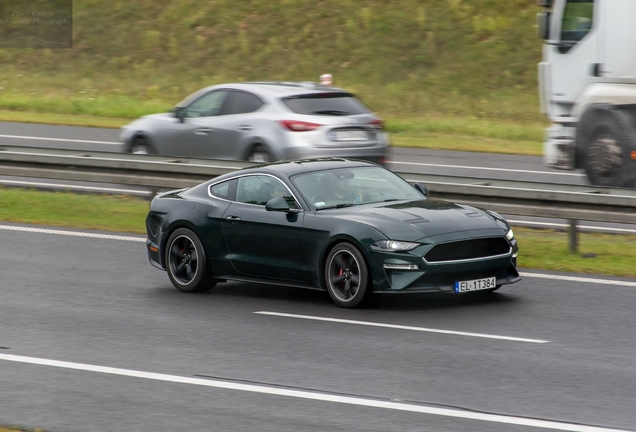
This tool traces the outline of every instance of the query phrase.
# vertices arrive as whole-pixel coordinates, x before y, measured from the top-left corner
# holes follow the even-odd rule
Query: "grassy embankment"
[[[140,0],[136,2],[85,0],[74,4],[74,48],[65,50],[35,49],[0,49],[0,120],[116,127],[140,115],[167,110],[186,95],[203,86],[230,81],[269,80],[317,80],[321,73],[332,73],[336,85],[352,90],[385,119],[395,145],[539,155],[544,120],[539,112],[536,82],[536,64],[540,58],[540,42],[534,35],[534,18],[538,9],[533,0],[450,0],[442,2],[431,0],[360,1],[346,0],[217,1],[213,2]]]

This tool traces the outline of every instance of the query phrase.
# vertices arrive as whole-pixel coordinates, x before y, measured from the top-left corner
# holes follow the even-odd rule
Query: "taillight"
[[[383,129],[384,125],[384,124],[383,120],[379,119],[375,119],[371,121],[367,124],[372,128],[377,129]]]
[[[297,132],[310,131],[314,130],[322,125],[314,123],[292,120],[283,120],[279,122],[279,123],[286,128],[291,131]]]

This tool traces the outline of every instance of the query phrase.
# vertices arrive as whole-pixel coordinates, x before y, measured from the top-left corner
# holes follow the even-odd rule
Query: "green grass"
[[[10,426],[6,427],[0,426],[0,432],[45,432],[45,430],[40,428],[32,429],[16,427],[12,427]]]
[[[164,111],[192,92],[204,86],[226,82],[259,80],[316,81],[321,73],[333,73],[335,84],[353,91],[386,120],[395,145],[539,155],[545,121],[539,111],[536,66],[540,59],[541,41],[535,35],[535,16],[539,9],[533,0],[394,0],[390,2],[345,0],[261,0],[198,2],[191,0],[140,0],[136,2],[85,0],[74,3],[73,49],[0,49],[0,120],[114,127],[145,114]],[[10,5],[0,6],[0,13],[10,11]]]
[[[145,217],[149,208],[149,202],[138,198],[127,197],[102,196],[61,192],[45,192],[6,188],[0,188],[0,221],[25,223],[64,227],[145,234]],[[520,267],[526,268],[631,277],[636,277],[636,267],[632,266],[636,259],[636,236],[589,233],[580,233],[580,247],[578,253],[569,253],[568,234],[551,230],[539,230],[515,227],[515,231],[520,247],[518,262]]]
[[[610,275],[615,276],[636,277],[636,268],[633,264],[636,260],[636,236],[630,235],[605,234],[597,233],[579,233],[579,247],[577,253],[569,253],[568,234],[562,231],[546,230],[539,230],[515,227],[514,231],[520,246],[518,265],[525,268],[540,269],[569,272]]]
[[[0,220],[8,222],[14,222],[86,229],[115,231],[141,234],[145,232],[145,218],[149,209],[149,201],[127,196],[104,196],[63,192],[44,192],[0,187]]]

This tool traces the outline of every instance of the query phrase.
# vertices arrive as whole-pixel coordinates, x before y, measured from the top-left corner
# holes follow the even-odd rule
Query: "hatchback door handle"
[[[248,131],[253,129],[252,126],[246,125],[242,125],[238,127],[238,129],[244,131]]]
[[[233,221],[240,221],[241,219],[240,217],[236,216],[230,216],[226,217],[226,220]]]
[[[195,130],[194,129],[194,134],[199,135],[206,135],[209,133],[213,132],[213,129],[207,128],[199,128]]]

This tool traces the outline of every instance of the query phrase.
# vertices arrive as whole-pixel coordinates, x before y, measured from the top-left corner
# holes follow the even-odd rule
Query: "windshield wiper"
[[[338,110],[320,110],[318,111],[314,111],[310,113],[313,114],[318,114],[333,115],[340,116],[349,115],[349,113],[344,111]]]
[[[321,207],[316,209],[316,210],[333,209],[343,208],[358,205],[354,203],[343,203],[341,204],[333,205]]]

